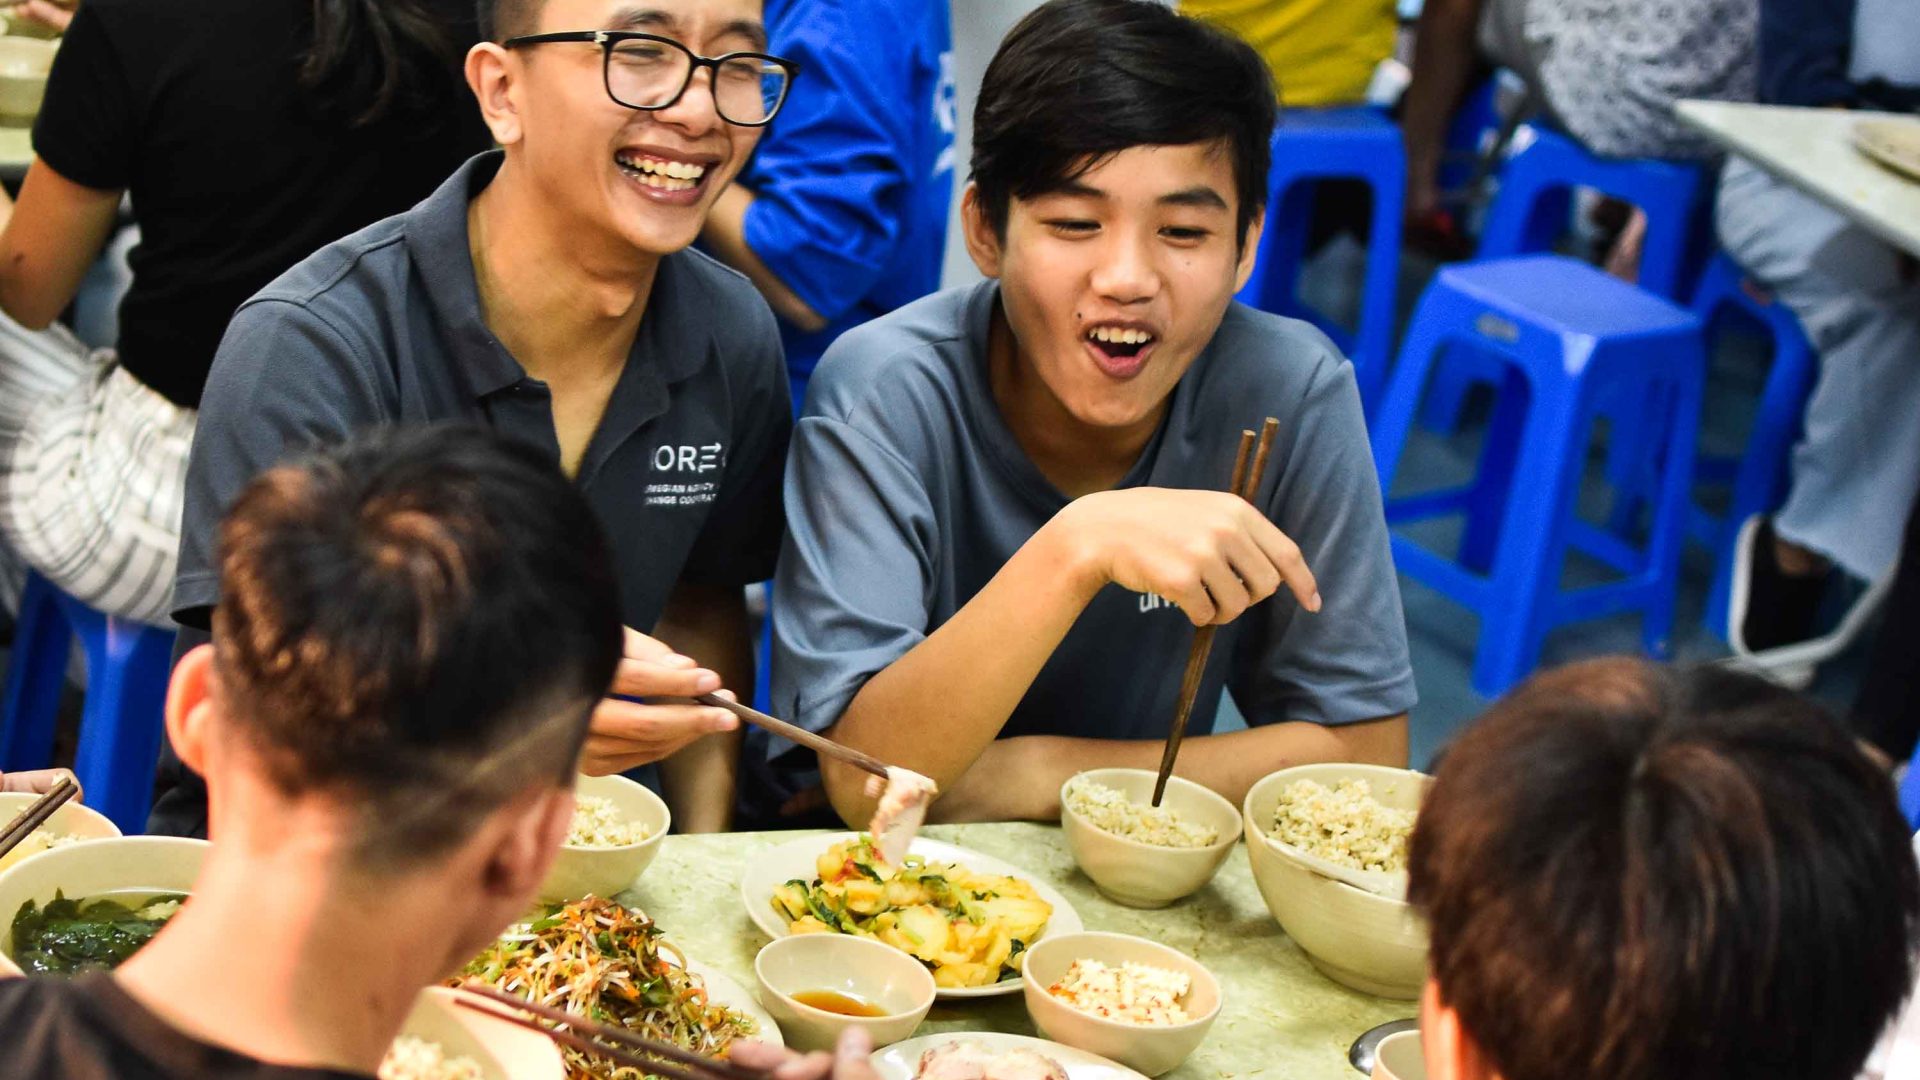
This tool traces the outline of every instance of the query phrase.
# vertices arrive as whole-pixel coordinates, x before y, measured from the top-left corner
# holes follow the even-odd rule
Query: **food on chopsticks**
[[[1188,1023],[1191,1019],[1182,1002],[1192,988],[1191,976],[1181,972],[1133,962],[1111,965],[1092,959],[1075,960],[1063,977],[1047,988],[1047,993],[1080,1011],[1109,1020],[1143,1026],[1167,1026]]]
[[[1173,848],[1196,848],[1210,846],[1218,841],[1218,829],[1186,820],[1171,808],[1134,802],[1118,789],[1095,782],[1083,774],[1069,781],[1063,799],[1067,808],[1097,828],[1117,836],[1153,846]]]
[[[604,797],[581,795],[576,797],[576,804],[568,836],[565,842],[566,846],[601,849],[638,844],[650,839],[655,831],[649,824],[627,818],[612,800]]]
[[[89,838],[53,832],[49,825],[42,825],[8,852],[0,856],[0,872],[34,854],[75,843],[82,842]]]
[[[413,1036],[401,1035],[390,1046],[377,1071],[377,1080],[486,1080],[486,1074],[480,1065],[471,1058],[448,1054],[440,1044]]]
[[[913,955],[931,968],[937,986],[951,988],[980,987],[1019,976],[1024,952],[1051,919],[1052,908],[1028,882],[1013,877],[977,874],[962,866],[909,855],[896,865],[883,859],[869,836],[837,842],[817,859],[814,880],[791,880],[776,890],[770,902],[794,933],[835,932],[879,940]]]
[[[933,800],[938,794],[937,784],[925,775],[889,764],[885,769],[886,777],[870,777],[867,786],[868,794],[879,799],[868,832],[878,839],[878,850],[889,864],[898,864],[905,858]]]
[[[111,970],[151,940],[179,908],[185,898],[183,894],[150,892],[111,894],[92,898],[67,898],[59,892],[43,908],[30,899],[19,908],[11,921],[13,962],[26,974],[68,975],[91,970]]]
[[[997,1052],[979,1043],[962,1040],[946,1043],[930,1048],[921,1056],[913,1080],[1069,1080],[1067,1072],[1058,1062],[1038,1052],[1021,1047]]]
[[[645,914],[608,899],[589,897],[550,910],[541,918],[511,927],[494,945],[468,964],[453,986],[467,979],[479,980],[502,991],[709,1056],[723,1055],[735,1041],[755,1034],[752,1018],[711,1001],[702,977],[687,970],[685,959]],[[640,1080],[645,1075],[634,1068],[616,1068],[572,1048],[562,1048],[570,1080]]]
[[[1354,869],[1392,873],[1406,871],[1408,841],[1414,826],[1416,812],[1386,807],[1374,798],[1368,780],[1351,778],[1343,780],[1331,788],[1306,778],[1289,784],[1281,794],[1270,836],[1310,855]]]

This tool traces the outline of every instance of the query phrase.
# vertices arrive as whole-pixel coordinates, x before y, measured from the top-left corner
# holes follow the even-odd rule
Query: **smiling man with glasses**
[[[594,719],[581,767],[596,774],[646,767],[686,831],[724,828],[732,802],[737,736],[729,713],[672,700],[752,682],[752,648],[740,586],[770,575],[783,527],[779,484],[792,420],[778,331],[765,302],[746,279],[687,246],[782,104],[797,66],[766,52],[760,0],[481,0],[482,42],[468,54],[465,73],[499,149],[472,159],[420,205],[320,250],[238,309],[213,364],[192,453],[175,608],[185,649],[203,639],[208,612],[219,599],[212,549],[215,522],[246,482],[290,453],[370,427],[454,418],[476,420],[549,452],[586,495],[613,542],[628,657]],[[205,788],[167,753],[153,829],[193,834],[205,830]]]

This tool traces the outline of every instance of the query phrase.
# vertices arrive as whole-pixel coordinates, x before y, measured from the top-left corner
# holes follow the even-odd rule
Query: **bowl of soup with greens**
[[[160,931],[190,894],[210,845],[203,841],[172,837],[135,836],[104,839],[49,850],[0,872],[0,975],[27,973],[61,975],[115,968]]]

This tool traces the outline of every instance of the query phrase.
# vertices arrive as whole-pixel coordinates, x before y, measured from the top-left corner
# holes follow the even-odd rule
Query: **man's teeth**
[[[641,183],[667,191],[682,191],[697,187],[707,168],[699,164],[617,154],[616,162],[638,179]]]
[[[1146,330],[1097,327],[1087,332],[1088,339],[1111,344],[1144,344],[1154,340],[1154,335]]]

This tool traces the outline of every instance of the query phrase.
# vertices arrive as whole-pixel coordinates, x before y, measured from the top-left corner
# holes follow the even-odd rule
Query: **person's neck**
[[[191,899],[152,942],[114,973],[118,982],[140,1005],[183,1034],[271,1063],[373,1074],[422,988],[444,975],[454,943],[433,931],[446,923],[441,897],[423,888],[377,889],[366,879],[339,872],[338,852],[293,833],[276,847],[248,846],[226,836],[210,852]]]
[[[654,286],[660,259],[639,251],[621,237],[585,237],[590,230],[575,228],[551,209],[558,203],[543,196],[517,160],[509,156],[492,182],[468,206],[469,245],[484,322],[530,376],[553,385],[601,381],[623,367]]]
[[[1074,416],[1021,357],[1018,342],[1000,306],[996,302],[988,342],[988,372],[995,403],[1015,439],[1042,474],[1070,499],[1116,487],[1132,468],[1164,415],[1166,403],[1138,422],[1121,428],[1090,425]]]

